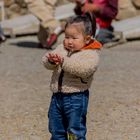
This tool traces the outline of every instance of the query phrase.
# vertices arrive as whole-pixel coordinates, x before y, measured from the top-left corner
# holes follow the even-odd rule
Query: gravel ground
[[[49,84],[51,72],[46,70],[41,63],[41,57],[47,51],[44,49],[37,48],[37,38],[34,36],[28,36],[26,37],[21,37],[14,39],[9,39],[3,44],[1,44],[0,51],[0,140],[49,140],[50,135],[48,131],[48,120],[47,115],[51,94],[49,88]],[[89,107],[87,118],[87,125],[88,131],[87,136],[87,140],[140,140],[140,75],[139,77],[140,69],[140,41],[133,41],[108,49],[102,49],[101,56],[100,67],[95,75],[95,79],[91,87],[91,91]],[[60,43],[62,39],[60,38],[57,43]]]

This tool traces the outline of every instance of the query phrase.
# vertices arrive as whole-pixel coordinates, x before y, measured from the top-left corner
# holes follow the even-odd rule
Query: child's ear
[[[89,44],[91,40],[91,36],[89,35],[88,34],[85,38],[85,43],[88,44]]]

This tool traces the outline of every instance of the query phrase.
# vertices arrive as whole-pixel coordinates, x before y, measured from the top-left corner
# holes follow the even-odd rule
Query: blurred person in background
[[[118,41],[118,38],[116,41],[116,38],[114,34],[114,29],[112,25],[112,21],[116,18],[116,16],[118,13],[118,0],[69,0],[70,2],[74,2],[76,5],[74,9],[75,14],[77,15],[81,15],[87,12],[93,13],[96,17],[97,28],[95,38],[103,44],[111,42]],[[51,37],[48,37],[46,45],[47,47],[45,48],[51,48],[54,43],[56,43],[58,37],[61,32],[63,32],[63,27],[59,26],[58,26],[50,36]]]
[[[115,37],[113,33],[114,29],[112,25],[112,20],[115,19],[118,12],[118,0],[74,0],[72,1],[76,3],[76,6],[74,10],[77,15],[79,15],[83,14],[87,12],[93,12],[95,14],[96,18],[97,26],[96,39],[102,43],[103,44],[114,41],[113,39],[115,38]]]
[[[6,39],[6,38],[3,31],[2,27],[0,25],[0,43],[4,42]]]

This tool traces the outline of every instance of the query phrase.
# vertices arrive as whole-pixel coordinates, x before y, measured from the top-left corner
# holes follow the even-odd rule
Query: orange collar
[[[81,47],[81,50],[90,49],[101,49],[102,48],[102,44],[96,40],[93,41],[93,42],[88,45],[83,47],[82,49]]]
[[[80,50],[91,49],[101,49],[102,48],[102,44],[96,40],[93,40],[93,41],[86,46],[85,46],[79,50],[76,51],[77,52],[74,52],[68,51],[67,57],[68,55],[69,57],[74,53],[81,51]]]

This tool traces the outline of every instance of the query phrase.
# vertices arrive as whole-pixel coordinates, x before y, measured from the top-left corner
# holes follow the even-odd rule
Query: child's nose
[[[71,37],[68,42],[70,44],[72,44],[73,40]]]

